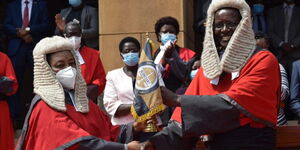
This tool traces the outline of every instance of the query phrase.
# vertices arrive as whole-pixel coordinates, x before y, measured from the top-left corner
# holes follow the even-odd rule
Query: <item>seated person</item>
[[[112,126],[106,114],[99,109],[99,107],[87,98],[86,93],[87,89],[86,84],[80,72],[79,62],[75,54],[72,43],[63,37],[54,36],[54,37],[42,39],[36,46],[33,52],[34,60],[34,92],[36,95],[32,101],[30,109],[25,120],[23,129],[16,150],[51,150],[55,149],[68,150],[78,149],[93,150],[120,150],[125,149],[134,150],[138,150],[138,143],[134,141],[128,144],[122,144],[113,142],[119,134],[118,127]]]
[[[94,101],[95,103],[96,101],[98,96],[103,92],[105,85],[106,82],[105,77],[105,73],[100,57],[100,52],[92,48],[85,46],[82,45],[82,30],[79,23],[75,20],[66,24],[64,32],[64,36],[68,39],[73,43],[75,50],[75,52],[79,60],[82,75],[85,80],[87,84],[87,95],[89,99]]]
[[[16,91],[18,86],[16,77],[13,68],[12,64],[8,56],[1,52],[0,53],[0,111],[1,109],[0,118],[0,149],[3,150],[13,150],[14,148],[14,133],[11,116],[10,114],[9,107],[7,101],[8,100],[7,96],[14,94]]]

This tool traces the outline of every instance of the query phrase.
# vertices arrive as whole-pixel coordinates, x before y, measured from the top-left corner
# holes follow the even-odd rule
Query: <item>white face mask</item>
[[[74,89],[75,85],[76,77],[76,69],[70,66],[56,73],[56,77],[61,84],[64,88],[70,90]]]
[[[73,45],[76,51],[77,50],[80,48],[81,44],[81,37],[79,36],[72,36],[67,38]]]

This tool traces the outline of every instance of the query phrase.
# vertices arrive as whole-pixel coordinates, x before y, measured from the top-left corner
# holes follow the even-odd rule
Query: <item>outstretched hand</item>
[[[139,132],[143,132],[147,127],[147,125],[151,123],[151,124],[154,123],[152,124],[157,124],[158,121],[157,120],[155,115],[153,116],[149,119],[145,120],[147,121],[139,122],[134,122],[133,125],[134,132],[138,133]]]
[[[161,89],[161,93],[163,101],[164,104],[171,107],[177,107],[181,105],[180,102],[180,96],[179,96],[175,93],[171,91],[165,87],[161,86],[160,89]]]
[[[141,150],[155,150],[154,146],[150,141],[146,141],[140,144],[143,146],[141,146]]]
[[[128,150],[141,150],[141,146],[139,142],[137,141],[133,141],[127,144],[128,148]]]

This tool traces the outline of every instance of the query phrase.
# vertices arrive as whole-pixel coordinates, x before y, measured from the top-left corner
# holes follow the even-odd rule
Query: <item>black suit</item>
[[[30,21],[28,27],[30,27],[30,32],[28,33],[32,36],[33,42],[29,44],[27,43],[21,38],[17,36],[17,29],[22,27],[23,22],[22,15],[22,7],[21,0],[15,0],[8,4],[6,8],[6,15],[3,26],[7,36],[8,40],[7,53],[11,60],[15,71],[20,89],[20,85],[23,81],[25,71],[28,66],[32,70],[33,65],[33,61],[32,52],[35,45],[37,43],[43,38],[45,37],[49,28],[49,18],[48,14],[47,3],[43,0],[32,0],[32,7],[30,17]],[[24,102],[18,97],[19,93],[18,91],[17,94],[11,97],[9,101],[12,114],[15,119],[19,117],[18,114],[20,110],[20,103]],[[24,89],[28,88],[28,86],[25,88]]]
[[[281,43],[285,41],[285,20],[284,9],[283,5],[280,5],[269,9],[267,19],[268,33],[272,41],[272,45],[273,45],[275,49],[275,53],[277,56],[281,64],[284,65],[289,75],[291,74],[292,66],[293,61],[300,58],[300,22],[299,17],[300,19],[300,7],[295,5],[293,9],[293,11],[290,22],[288,36],[288,43],[289,43],[295,46],[295,50],[289,53],[283,53],[283,49],[281,49],[280,44]]]

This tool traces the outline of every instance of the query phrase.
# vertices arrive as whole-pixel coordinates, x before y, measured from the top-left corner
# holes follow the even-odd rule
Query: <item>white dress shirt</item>
[[[32,8],[33,0],[27,0],[29,2],[28,5],[28,13],[29,17],[28,15],[29,22],[31,17],[31,12]],[[24,19],[24,11],[26,6],[25,2],[26,0],[21,0],[21,7],[22,19]]]
[[[109,115],[111,115],[111,123],[114,125],[120,125],[127,124],[135,121],[131,113],[126,116],[119,117],[115,117],[115,114],[118,108],[121,104],[133,104],[135,96],[133,90],[133,83],[132,78],[127,75],[124,71],[123,68],[118,68],[107,73],[106,80],[106,84],[104,92],[104,96],[103,100],[104,106]],[[164,87],[163,79],[162,81],[161,75],[158,70],[159,84]]]

